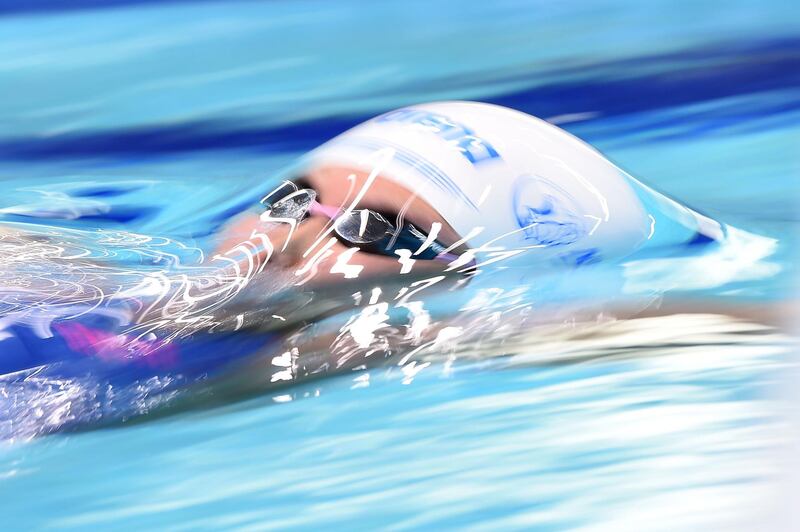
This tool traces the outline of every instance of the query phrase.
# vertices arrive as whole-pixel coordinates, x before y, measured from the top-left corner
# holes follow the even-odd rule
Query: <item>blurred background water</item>
[[[800,112],[800,10],[789,1],[549,2],[287,2],[31,0],[0,2],[0,214],[5,221],[31,221],[29,212],[50,212],[47,223],[79,228],[116,228],[188,239],[201,238],[264,191],[277,170],[306,150],[380,112],[406,104],[441,99],[473,99],[506,105],[552,121],[584,139],[641,180],[738,227],[778,239],[777,275],[727,285],[703,296],[740,309],[788,308],[795,300]],[[791,342],[780,332],[725,319],[671,317],[669,322],[620,324],[618,345],[570,344],[581,363],[536,365],[564,347],[531,342],[505,357],[461,364],[447,371],[435,363],[412,378],[386,370],[331,379],[229,406],[132,426],[7,444],[0,452],[0,499],[6,528],[142,528],[198,529],[373,528],[518,528],[693,529],[702,526],[746,528],[779,518],[786,493],[779,480],[793,427],[780,382],[793,367]]]

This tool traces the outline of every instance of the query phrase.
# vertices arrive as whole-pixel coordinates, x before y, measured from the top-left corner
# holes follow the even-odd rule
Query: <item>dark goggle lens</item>
[[[278,186],[260,200],[260,202],[265,208],[270,209],[273,205],[291,194],[300,190],[297,185],[289,181],[285,181]]]
[[[356,245],[373,244],[384,240],[394,229],[391,223],[386,220],[381,214],[367,209],[354,210],[339,217],[335,223],[335,230],[338,236],[348,242]]]
[[[292,192],[268,206],[270,218],[289,218],[299,220],[303,219],[311,208],[312,205],[316,199],[316,192],[310,189],[303,189]]]
[[[361,247],[365,251],[390,256],[396,256],[395,250],[407,249],[413,253],[417,251],[427,239],[427,235],[423,233],[411,224],[406,223],[399,230],[383,216],[377,212],[366,209],[352,211],[337,219],[335,229],[339,238],[349,244]],[[424,250],[414,255],[414,259],[431,260],[437,257],[444,248],[437,241]]]

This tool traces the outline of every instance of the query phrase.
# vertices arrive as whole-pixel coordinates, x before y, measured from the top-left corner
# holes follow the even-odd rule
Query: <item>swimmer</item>
[[[110,364],[109,376],[131,378],[148,396],[234,373],[240,377],[226,380],[228,388],[256,391],[334,372],[365,367],[407,357],[425,346],[437,348],[499,328],[498,315],[490,309],[522,309],[519,324],[525,324],[527,305],[519,302],[521,286],[537,285],[539,291],[576,282],[578,272],[605,265],[624,273],[620,290],[656,294],[669,289],[677,258],[716,251],[738,232],[645,186],[585,143],[549,123],[511,109],[475,102],[442,102],[408,107],[383,114],[347,131],[313,151],[278,179],[257,205],[227,222],[215,238],[215,251],[205,267],[215,275],[199,280],[179,271],[180,282],[153,302],[145,299],[168,277],[162,274],[114,296],[135,302],[133,324],[123,333],[110,335],[84,317],[53,326],[62,340],[48,348],[57,355],[35,356],[23,345],[14,371],[26,372],[59,366],[54,375],[86,375]],[[432,319],[429,301],[439,297],[466,311],[448,319]],[[648,286],[637,285],[637,271],[646,271]],[[64,351],[81,353],[65,364]],[[604,300],[604,296],[588,292],[587,299]],[[108,318],[95,310],[91,315],[96,321]],[[503,327],[513,320],[503,314]],[[539,312],[553,319],[554,311]]]
[[[232,219],[220,233],[218,252],[243,263],[266,264],[263,276],[288,271],[294,297],[314,297],[316,314],[296,313],[296,326],[354,307],[360,312],[374,312],[375,303],[386,302],[390,309],[445,292],[451,301],[466,292],[537,283],[550,286],[577,278],[574,272],[599,265],[626,270],[618,288],[658,297],[678,269],[673,260],[721,249],[732,229],[659,193],[622,171],[592,147],[557,127],[526,114],[498,106],[472,102],[443,102],[408,107],[383,114],[346,132],[310,153],[265,194],[259,206]],[[417,345],[436,341],[444,329],[464,330],[469,321],[464,312],[450,322],[445,319],[412,334],[413,312],[407,323],[398,327],[391,343],[412,337]],[[301,353],[314,349],[329,353],[343,337],[353,336],[352,328],[337,326],[323,335],[317,330],[292,347]],[[334,357],[337,367],[359,367],[375,349],[376,336],[367,331],[362,357]],[[664,286],[650,280],[648,286],[637,288],[637,267],[664,268]],[[392,322],[378,320],[370,313],[365,324],[391,329]],[[492,327],[483,320],[469,329]],[[314,373],[313,364],[297,375]]]

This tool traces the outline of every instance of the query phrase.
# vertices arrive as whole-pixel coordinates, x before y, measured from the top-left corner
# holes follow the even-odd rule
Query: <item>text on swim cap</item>
[[[477,164],[492,159],[501,157],[489,142],[475,135],[475,132],[466,126],[453,121],[446,116],[416,109],[400,109],[377,117],[376,122],[400,122],[418,125],[442,138],[456,149],[473,164]]]

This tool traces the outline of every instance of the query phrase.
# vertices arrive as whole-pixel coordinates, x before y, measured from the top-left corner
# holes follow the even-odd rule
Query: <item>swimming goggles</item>
[[[396,251],[405,249],[410,251],[414,259],[433,260],[451,262],[457,258],[441,243],[431,238],[412,224],[405,222],[396,227],[377,211],[366,209],[343,210],[338,207],[321,204],[316,201],[317,192],[310,188],[301,188],[293,182],[287,181],[259,201],[265,207],[270,218],[287,218],[301,221],[312,214],[326,217],[333,222],[335,235],[342,243],[372,253],[395,257],[399,255]]]

